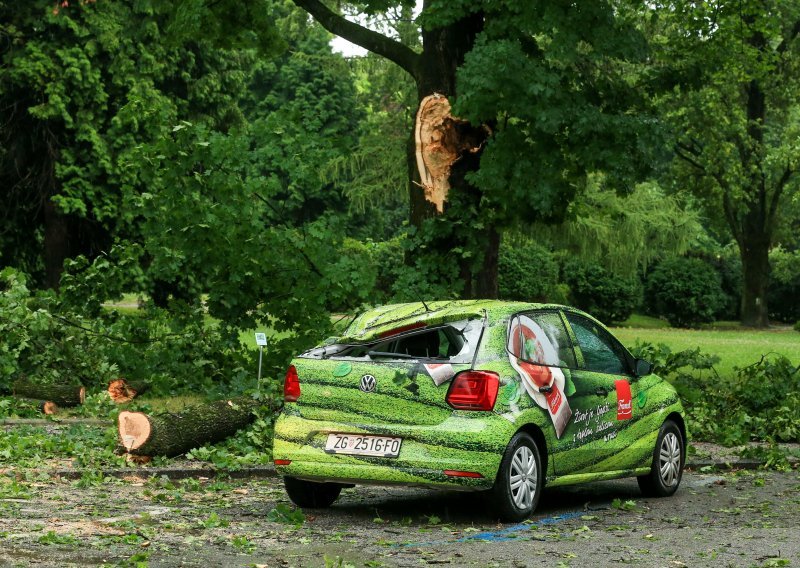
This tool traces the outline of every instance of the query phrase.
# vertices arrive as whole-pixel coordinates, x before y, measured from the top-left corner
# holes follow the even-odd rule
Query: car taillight
[[[284,402],[295,402],[299,399],[301,392],[298,374],[294,365],[290,365],[285,376],[284,389]]]
[[[459,410],[478,410],[489,411],[493,409],[499,388],[499,375],[493,372],[485,371],[463,371],[455,376],[450,385],[445,401],[453,408]]]

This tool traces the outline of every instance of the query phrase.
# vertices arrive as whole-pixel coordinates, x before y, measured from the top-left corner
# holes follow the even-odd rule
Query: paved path
[[[417,566],[426,565],[473,566],[616,566],[621,563],[645,566],[800,566],[800,473],[747,471],[718,475],[687,473],[678,494],[668,499],[642,499],[633,479],[548,490],[532,521],[515,525],[496,524],[475,494],[437,492],[418,489],[359,487],[347,490],[330,510],[307,510],[301,526],[279,522],[281,511],[292,513],[279,479],[221,481],[190,479],[175,481],[132,477],[102,482],[0,478],[0,566],[79,566],[147,562],[149,566]]]

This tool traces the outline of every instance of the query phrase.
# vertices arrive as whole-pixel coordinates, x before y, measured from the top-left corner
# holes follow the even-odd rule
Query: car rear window
[[[406,332],[388,336],[368,343],[350,344],[334,342],[308,351],[301,357],[328,359],[387,360],[429,359],[454,363],[471,363],[478,345],[483,328],[483,320],[462,320],[416,331]]]

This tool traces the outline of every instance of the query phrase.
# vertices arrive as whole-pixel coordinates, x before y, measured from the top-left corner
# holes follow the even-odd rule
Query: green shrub
[[[800,251],[787,251],[779,247],[777,247],[770,252],[769,258],[771,270],[770,284],[767,296],[769,316],[772,319],[784,322],[790,322],[800,320]]]
[[[377,275],[375,285],[371,299],[372,303],[377,304],[388,303],[392,296],[392,288],[397,276],[398,271],[404,264],[403,236],[399,236],[387,241],[369,243],[372,258],[377,270]]]
[[[519,245],[503,241],[499,250],[498,272],[499,298],[505,300],[516,300],[534,302],[556,301],[559,269],[553,254],[546,248],[533,243]]]
[[[751,441],[782,442],[800,442],[800,415],[796,412],[800,401],[800,369],[783,356],[763,356],[757,363],[741,368],[735,368],[733,375],[720,377],[713,366],[719,358],[702,353],[698,349],[673,352],[664,344],[637,343],[631,350],[634,355],[654,363],[654,371],[674,384],[683,402],[687,420],[693,439],[730,445],[742,444]]]
[[[696,423],[696,428],[704,438],[728,445],[741,444],[749,441],[800,442],[800,415],[796,412],[800,401],[800,372],[785,356],[763,356],[760,361],[743,368],[736,368],[732,377],[723,378],[713,387],[708,381],[694,386],[701,391],[694,401],[693,408],[700,411],[696,416],[703,418]]]
[[[673,327],[693,327],[699,324],[713,321],[715,315],[725,303],[726,298],[721,286],[720,276],[709,264],[698,258],[677,257],[660,262],[649,275],[646,284],[646,302],[651,311],[658,316],[665,317]]]
[[[735,245],[729,245],[719,249],[712,255],[705,258],[715,269],[720,277],[722,291],[725,299],[715,315],[716,320],[738,320],[743,286],[742,281],[742,264],[738,249]]]
[[[404,266],[403,246],[400,238],[379,242],[369,240],[361,241],[349,238],[344,238],[338,257],[335,262],[342,279],[349,279],[351,285],[345,286],[345,290],[356,290],[358,293],[349,292],[345,294],[331,294],[328,306],[331,312],[341,313],[355,311],[365,302],[373,305],[388,303],[392,297],[392,288]]]
[[[0,393],[10,393],[13,381],[24,376],[41,383],[81,383],[87,386],[94,381],[107,381],[117,372],[96,337],[86,331],[87,325],[58,311],[56,297],[50,292],[31,293],[27,287],[26,275],[11,268],[5,268],[0,273],[0,361]]]
[[[624,278],[617,276],[599,265],[594,263],[584,264],[577,261],[567,261],[563,269],[563,279],[570,287],[570,302],[608,324],[625,321],[641,303],[641,284],[637,278]]]
[[[25,275],[9,267],[0,272],[0,334],[3,338],[0,348],[0,394],[9,393],[14,380],[23,376],[40,383],[81,383],[92,393],[105,390],[110,379],[120,377],[149,381],[154,395],[175,394],[188,391],[194,394],[215,393],[229,390],[234,383],[248,389],[254,386],[252,355],[241,345],[238,334],[209,319],[201,305],[173,313],[150,305],[133,315],[104,309],[90,318],[77,309],[80,295],[92,292],[88,286],[72,286],[72,280],[63,285],[60,297],[48,292],[31,293],[27,288]],[[96,308],[87,303],[91,312],[96,312]]]
[[[795,330],[799,332],[800,332],[800,320],[799,320],[795,323],[794,328]]]

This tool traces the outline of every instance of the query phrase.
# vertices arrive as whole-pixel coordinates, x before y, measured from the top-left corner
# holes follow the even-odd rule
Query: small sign
[[[256,343],[259,346],[267,346],[267,338],[265,333],[255,333],[255,337]]]

